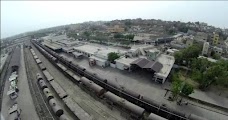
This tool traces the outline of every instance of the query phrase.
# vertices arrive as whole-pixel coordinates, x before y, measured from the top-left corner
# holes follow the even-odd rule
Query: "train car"
[[[109,92],[104,93],[104,97],[109,101],[107,102],[111,102],[113,104],[119,104],[119,102],[123,100],[123,99],[116,95],[108,91]]]
[[[60,120],[70,120],[68,116],[64,114],[60,116],[59,119]]]
[[[61,86],[54,80],[50,81],[51,86],[53,87],[55,91],[61,99],[62,99],[68,96],[66,92],[65,93],[65,89],[64,91]]]
[[[39,80],[38,82],[41,89],[44,90],[42,89],[47,88],[47,86],[45,82],[43,81],[45,80]]]
[[[194,114],[190,114],[188,118],[190,119],[188,120],[208,120],[205,118],[201,117]]]
[[[72,72],[71,70],[68,70],[64,72],[71,80],[73,82],[77,84],[80,82],[80,77]]]
[[[127,112],[129,113],[130,112],[131,117],[138,119],[142,118],[145,111],[145,109],[138,106],[126,100],[120,101],[123,103],[121,103],[123,108],[126,109]]]
[[[43,79],[40,73],[37,73],[36,77],[37,81],[42,80],[43,80]]]
[[[40,59],[36,59],[36,63],[38,64],[42,63]]]
[[[157,111],[159,109],[160,103],[150,98],[145,96],[141,96],[141,98],[140,99],[145,102],[148,103],[153,106],[153,110],[151,107],[151,111]]]
[[[53,80],[54,80],[54,79],[47,70],[43,70],[45,71],[42,71],[44,75],[49,82]]]
[[[52,57],[51,60],[55,62],[57,62],[57,61],[56,57]]]
[[[91,116],[75,102],[73,101],[71,97],[67,96],[69,97],[64,98],[63,100],[67,107],[73,112],[75,116],[77,116],[79,120],[92,120],[92,116]]]
[[[102,87],[94,83],[93,82],[90,86],[90,90],[95,93],[98,97],[104,94],[106,90]]]
[[[121,86],[116,82],[111,80],[107,80],[107,82],[106,83],[115,88],[118,88],[118,90]]]
[[[20,59],[21,55],[20,57],[21,53],[20,47],[16,47],[13,51],[11,59],[11,72],[15,72],[16,70],[17,74],[19,69],[20,63]]]
[[[79,83],[80,81],[80,77],[78,75],[74,74],[73,77],[75,82]]]
[[[66,70],[65,73],[69,76],[73,76],[75,74],[70,70]]]
[[[147,120],[169,120],[165,118],[164,118],[153,113],[149,113],[151,114],[147,117]]]
[[[135,118],[141,118],[143,116],[145,109],[138,106],[122,98],[121,98],[118,96],[108,91],[109,92],[104,93],[104,97],[106,98],[108,103],[112,103],[110,104],[113,105],[119,106],[125,109],[127,112],[128,113],[130,112],[131,114],[130,115]]]
[[[85,86],[88,88],[92,85],[90,84],[93,84],[93,82],[85,77],[81,77],[80,82],[82,83],[79,83]]]
[[[63,109],[59,106],[54,98],[49,100],[49,104],[51,107],[56,116],[60,117],[60,116],[64,114],[64,113]]]
[[[84,70],[84,76],[85,76],[89,79],[94,80],[94,78],[96,74],[97,73],[95,73],[91,70],[87,69],[89,70]]]
[[[40,68],[42,71],[47,69],[46,68],[41,62],[40,64],[38,64]]]
[[[173,113],[173,116],[170,117],[176,117],[177,116],[182,117],[186,117],[186,114],[182,111],[177,110],[168,106],[166,106],[166,109],[172,113]]]
[[[141,95],[138,93],[133,91],[126,88],[124,89],[123,90],[123,91],[132,96],[136,98],[140,98]]]
[[[63,72],[67,70],[67,68],[61,64],[60,63],[56,63],[57,65]]]
[[[79,65],[76,67],[78,73],[83,76],[84,76],[84,71],[87,70],[83,67]],[[85,77],[87,77],[86,75]]]
[[[34,55],[34,59],[38,59],[38,56]]]
[[[54,97],[48,88],[44,88],[43,91],[43,92],[47,99],[49,102],[49,100],[54,98]]]

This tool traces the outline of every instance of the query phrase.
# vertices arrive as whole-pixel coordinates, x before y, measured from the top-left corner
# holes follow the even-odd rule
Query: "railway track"
[[[0,110],[1,112],[2,104],[3,96],[5,84],[6,81],[7,73],[9,69],[10,62],[15,49],[15,47],[11,52],[6,61],[5,65],[4,65],[2,70],[1,72],[1,76],[0,87],[1,85],[0,89],[1,87],[0,92]]]
[[[47,101],[45,101],[41,92],[37,84],[35,78],[34,80],[34,76],[36,76],[34,72],[33,71],[34,68],[30,65],[28,59],[32,59],[30,55],[29,57],[29,53],[28,50],[23,49],[24,53],[24,57],[25,63],[28,63],[25,65],[27,76],[28,82],[30,91],[31,91],[33,102],[37,113],[40,119],[41,120],[56,120],[56,118],[51,114],[54,114],[50,112],[50,108],[47,105]]]

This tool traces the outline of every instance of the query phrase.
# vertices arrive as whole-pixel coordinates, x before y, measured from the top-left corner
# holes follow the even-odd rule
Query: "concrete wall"
[[[121,69],[119,70],[124,70],[124,64],[117,62],[116,63],[116,68]]]
[[[109,63],[111,64],[109,65],[113,68],[116,68],[116,64]]]
[[[105,64],[105,62],[100,61],[96,60],[96,65],[103,67],[107,66]]]

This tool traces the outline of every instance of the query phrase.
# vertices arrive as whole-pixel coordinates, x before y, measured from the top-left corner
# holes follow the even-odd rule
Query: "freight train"
[[[159,119],[180,120],[207,120],[199,116],[192,114],[188,115],[182,111],[178,111],[174,109],[166,107],[155,101],[151,99],[141,95],[133,91],[126,89],[124,90],[120,88],[117,84],[109,80],[103,78],[95,74],[91,71],[87,70],[79,65],[75,64],[61,56],[56,53],[50,49],[46,47],[35,41],[31,41],[36,48],[46,57],[47,57],[50,62],[57,66],[63,73],[69,76],[74,83],[77,83],[86,87],[93,92],[99,97],[103,97],[113,105],[123,108],[131,114],[133,118],[140,119],[156,119],[161,120]],[[73,73],[69,71],[72,71],[78,74],[72,74]],[[147,116],[146,113],[151,113]],[[80,78],[79,76],[84,76]]]
[[[72,100],[65,91],[54,79],[50,74],[46,68],[39,59],[36,55],[33,49],[30,49],[31,53],[32,53],[34,58],[36,62],[43,74],[46,78],[47,82],[49,82],[51,87],[55,90],[54,91],[58,96],[65,104],[75,115],[76,118],[80,120],[92,120],[92,117],[86,112],[78,105]],[[56,99],[53,95],[53,94],[48,87],[45,81],[39,72],[36,76],[37,82],[38,84],[43,93],[51,108],[54,113],[59,119],[60,120],[69,120],[69,117],[65,114],[64,113],[63,109],[60,107],[56,101]]]

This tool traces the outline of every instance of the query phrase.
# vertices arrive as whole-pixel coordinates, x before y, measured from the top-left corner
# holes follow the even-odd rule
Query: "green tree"
[[[133,34],[130,34],[125,36],[126,39],[133,40],[134,36]]]
[[[199,70],[199,72],[203,72],[206,71],[207,68],[213,64],[213,63],[209,61],[205,58],[194,58],[193,60],[192,58],[191,64],[191,68],[197,70]]]
[[[126,20],[125,25],[128,26],[132,25],[131,21],[127,21]]]
[[[188,96],[194,92],[194,90],[193,86],[187,83],[184,83],[184,84],[181,90],[181,94],[186,95],[184,96]]]
[[[201,46],[195,44],[191,46],[189,46],[189,47],[178,52],[174,54],[175,59],[177,64],[183,64],[183,61],[186,61],[186,64],[184,65],[191,65],[188,63],[191,63],[192,59],[197,58],[201,52],[201,48],[202,50]]]
[[[171,76],[172,83],[171,87],[172,95],[173,99],[176,100],[181,90],[181,82],[179,78],[178,73],[173,73]]]
[[[111,52],[109,53],[108,54],[108,61],[111,61],[109,62],[114,63],[114,60],[119,58],[120,56],[117,54],[119,53]]]
[[[182,64],[183,57],[182,52],[179,52],[179,51],[174,54],[176,64]]]
[[[193,69],[192,68],[192,73],[191,78],[199,83],[201,83],[202,79],[203,81],[203,76],[202,72],[199,71],[201,70]]]
[[[219,54],[215,53],[212,55],[212,58],[217,60],[220,59],[221,56]]]
[[[83,34],[87,37],[89,37],[91,33],[90,33],[87,31],[86,30]]]
[[[124,38],[124,35],[120,34],[121,33],[116,33],[115,35],[114,33],[114,38],[118,38],[116,39],[120,38]]]
[[[199,25],[199,21],[198,21],[196,22],[194,23],[198,25]]]
[[[172,82],[172,83],[171,89],[173,98],[175,101],[180,93],[181,89],[181,81],[180,80],[176,80]]]

